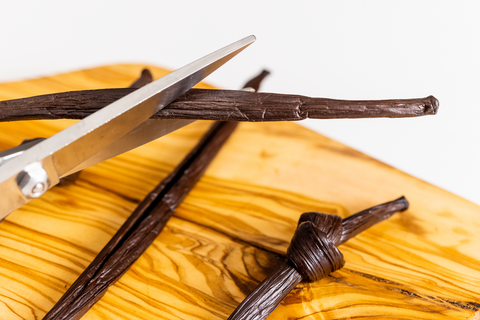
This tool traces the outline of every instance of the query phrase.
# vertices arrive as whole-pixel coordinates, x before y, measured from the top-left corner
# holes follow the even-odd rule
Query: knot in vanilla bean
[[[287,252],[287,256],[301,275],[309,282],[317,281],[331,273],[343,267],[345,263],[342,253],[336,247],[340,242],[342,234],[342,220],[339,216],[313,212],[306,212],[300,217],[298,225]]]

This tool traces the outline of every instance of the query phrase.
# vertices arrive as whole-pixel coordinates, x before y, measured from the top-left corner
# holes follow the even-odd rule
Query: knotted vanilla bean
[[[303,277],[305,279],[310,282],[315,282],[344,266],[343,256],[336,246],[340,241],[342,234],[342,220],[339,216],[320,213],[304,213],[301,217],[297,228],[287,252],[288,258]]]
[[[298,225],[287,252],[288,260],[284,262],[270,275],[250,294],[241,303],[228,319],[233,320],[259,320],[267,318],[288,294],[292,290],[302,281],[314,282],[343,267],[344,263],[343,256],[337,246],[377,223],[391,216],[396,212],[407,210],[409,205],[405,197],[376,206],[357,213],[342,220],[339,216],[313,212],[308,212],[301,215]]]

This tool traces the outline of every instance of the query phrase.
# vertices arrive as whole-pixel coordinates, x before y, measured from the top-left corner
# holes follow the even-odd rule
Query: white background
[[[279,1],[202,1],[64,1],[0,1],[0,82],[19,80],[114,63],[146,63],[174,69],[229,43],[251,34],[257,35],[257,42],[208,78],[209,82],[222,88],[237,89],[264,67],[272,72],[261,87],[264,91],[343,99],[370,99],[415,98],[433,95],[440,100],[440,110],[437,116],[407,119],[321,120],[305,120],[302,124],[426,181],[480,204],[479,128],[480,54],[480,2],[398,1],[283,2]]]

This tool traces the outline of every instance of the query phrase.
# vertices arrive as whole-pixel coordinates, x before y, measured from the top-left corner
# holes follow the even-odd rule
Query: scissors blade
[[[120,138],[85,161],[79,164],[67,173],[63,174],[60,178],[74,173],[94,165],[140,146],[151,141],[168,134],[196,121],[197,120],[179,119],[164,120],[160,119],[149,119]]]
[[[79,171],[94,165],[142,145],[170,133],[196,121],[197,120],[183,119],[149,119],[110,145],[68,172],[61,177],[61,178]],[[243,91],[255,92],[255,89],[251,88],[244,88]]]
[[[31,192],[20,186],[30,171],[37,173],[43,170],[48,177],[48,183],[44,187],[49,188],[58,183],[59,178],[138,126],[156,112],[167,105],[218,68],[255,41],[255,36],[249,36],[214,52],[175,71],[150,84],[143,87],[109,105],[70,127],[36,145],[19,156],[13,161],[9,161],[0,167],[0,194],[2,198],[0,202],[0,219],[38,195],[32,190],[40,188],[36,185],[31,188]]]

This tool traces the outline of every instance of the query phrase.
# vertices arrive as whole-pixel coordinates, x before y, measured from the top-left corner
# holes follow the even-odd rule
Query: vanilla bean
[[[129,87],[130,88],[140,88],[152,82],[153,80],[153,76],[149,69],[143,69],[139,78],[132,83]],[[78,178],[81,172],[82,171],[78,171],[62,178],[61,177],[58,186],[62,186],[74,183]]]
[[[340,245],[366,229],[398,212],[408,209],[409,204],[405,197],[370,208],[350,216],[342,220],[339,216],[321,214],[310,212],[302,214],[299,220],[298,227],[287,253],[289,259],[284,262],[271,274],[258,285],[256,289],[245,298],[228,319],[233,320],[261,320],[267,317],[301,281],[314,281],[343,266],[343,257],[340,252],[336,253],[336,246]],[[333,263],[338,265],[331,269],[325,267],[332,267]],[[323,246],[322,250],[318,251],[319,246]]]
[[[129,88],[140,88],[152,82],[153,80],[153,76],[149,69],[143,69],[139,78],[130,85]]]
[[[155,114],[152,118],[169,119],[193,119],[258,122],[263,121],[294,121],[306,119],[402,117],[412,117],[436,114],[439,104],[437,99],[432,96],[416,99],[380,100],[367,100],[363,101],[316,98],[294,95],[225,90],[191,89],[169,105]],[[20,99],[0,101],[0,121],[32,120],[41,119],[82,119],[135,90],[134,88],[122,88],[78,91],[50,94]]]
[[[98,301],[112,284],[117,281],[151,244],[164,227],[176,208],[200,178],[208,166],[238,124],[234,122],[216,122],[197,145],[167,178],[166,178],[147,196],[93,261],[43,319],[45,320],[62,319],[78,319],[87,312],[90,307]]]
[[[255,93],[259,91],[259,87],[260,85],[263,81],[270,73],[268,70],[262,70],[262,72],[255,77],[248,81],[244,86],[244,88],[250,88],[254,89]]]
[[[130,86],[130,88],[139,88],[153,81],[153,77],[151,73],[148,69],[143,69],[139,78],[133,82]],[[81,171],[79,171],[64,177],[60,178],[59,184],[57,185],[62,186],[74,183],[80,175]],[[35,141],[39,142],[43,140],[45,140],[45,138],[35,138],[33,139],[24,139],[20,145],[31,142]],[[2,221],[1,219],[0,222]]]
[[[43,320],[80,319],[130,267],[150,245],[162,230],[176,209],[203,174],[212,160],[235,129],[239,123],[217,121],[183,160],[159,185],[149,193],[93,261],[72,285],[62,297],[46,315]],[[149,72],[144,70],[141,77],[131,86],[148,81]],[[256,85],[257,90],[260,84],[260,80]]]

